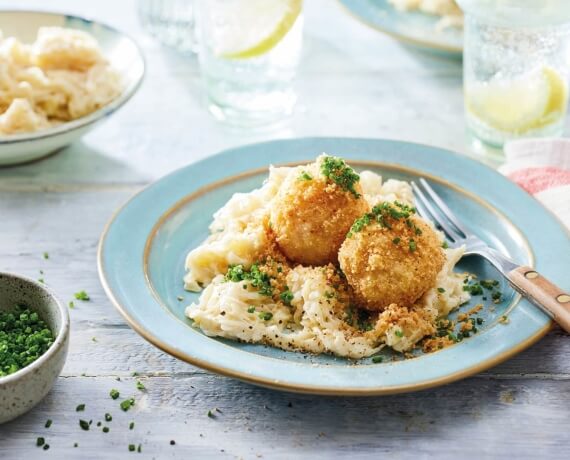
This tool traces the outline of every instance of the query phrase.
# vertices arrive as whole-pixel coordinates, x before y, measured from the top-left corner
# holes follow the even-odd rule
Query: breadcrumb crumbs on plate
[[[425,353],[431,353],[440,350],[456,343],[447,336],[444,337],[439,337],[431,338],[424,340],[423,344],[422,349]]]
[[[509,316],[503,315],[499,320],[500,323],[505,325],[509,323],[510,321],[508,317]]]

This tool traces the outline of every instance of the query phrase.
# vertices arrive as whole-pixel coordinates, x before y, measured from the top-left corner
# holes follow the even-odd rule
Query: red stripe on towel
[[[526,168],[513,172],[507,176],[532,195],[551,188],[570,184],[570,171],[554,167],[533,167],[531,168]]]

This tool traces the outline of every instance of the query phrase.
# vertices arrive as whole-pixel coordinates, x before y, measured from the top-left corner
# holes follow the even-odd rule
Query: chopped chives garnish
[[[393,202],[394,203],[385,201],[373,207],[371,211],[356,219],[346,237],[351,237],[355,233],[359,232],[368,225],[375,222],[384,228],[392,228],[391,221],[404,218],[407,226],[413,229],[416,234],[421,234],[421,230],[410,220],[410,216],[416,212],[415,208],[406,205],[397,201]],[[418,229],[419,233],[415,230]]]
[[[280,298],[283,303],[288,306],[290,306],[292,301],[294,297],[293,293],[286,287],[286,290],[280,294]]]
[[[90,300],[90,298],[86,291],[82,290],[74,294],[74,295],[77,300],[88,301]]]
[[[134,398],[130,398],[121,402],[120,405],[121,409],[126,412],[127,411],[133,406],[135,405],[135,401]]]
[[[23,306],[18,305],[12,310],[0,310],[0,377],[12,374],[34,362],[44,354],[54,342],[54,338],[50,329],[37,313]]]
[[[249,281],[253,287],[258,289],[259,293],[266,296],[271,296],[273,293],[273,289],[271,285],[271,279],[269,275],[261,271],[258,264],[253,264],[248,272],[242,264],[230,266],[226,275],[225,276],[225,281],[237,282],[244,281]],[[245,283],[243,288],[246,288]]]
[[[473,283],[475,284],[468,285],[464,285],[463,288],[464,291],[468,291],[471,295],[481,295],[483,294],[483,290],[480,284],[478,283]]]
[[[260,312],[259,314],[259,318],[263,320],[268,321],[272,319],[273,315],[271,312]]]
[[[321,171],[323,175],[338,185],[344,190],[350,192],[357,200],[361,195],[356,191],[355,186],[360,180],[360,176],[349,166],[341,158],[329,156],[324,157],[321,167]]]

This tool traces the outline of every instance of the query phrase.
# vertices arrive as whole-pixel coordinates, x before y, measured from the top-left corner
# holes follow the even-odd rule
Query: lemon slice
[[[548,83],[550,90],[550,95],[548,104],[545,113],[545,120],[551,118],[557,119],[565,113],[568,97],[568,88],[566,80],[555,70],[550,67],[544,67],[543,72],[544,76]]]
[[[301,12],[303,0],[232,0],[228,1],[208,0],[213,3],[208,4],[209,14],[208,20],[213,43],[211,44],[215,55],[225,58],[236,59],[244,59],[256,57],[264,54],[271,50],[284,38],[294,25]]]
[[[533,129],[537,129],[557,121],[563,116],[568,96],[567,83],[555,69],[549,67],[545,67],[540,70],[515,80],[498,80],[485,83],[478,83],[468,87],[466,93],[466,102],[467,110],[493,128],[510,133],[521,134]]]

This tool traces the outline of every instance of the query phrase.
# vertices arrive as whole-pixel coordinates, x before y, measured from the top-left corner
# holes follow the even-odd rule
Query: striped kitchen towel
[[[506,144],[504,148],[506,162],[499,170],[536,198],[546,207],[550,210],[570,229],[570,139],[561,139],[528,139],[512,141]]]

